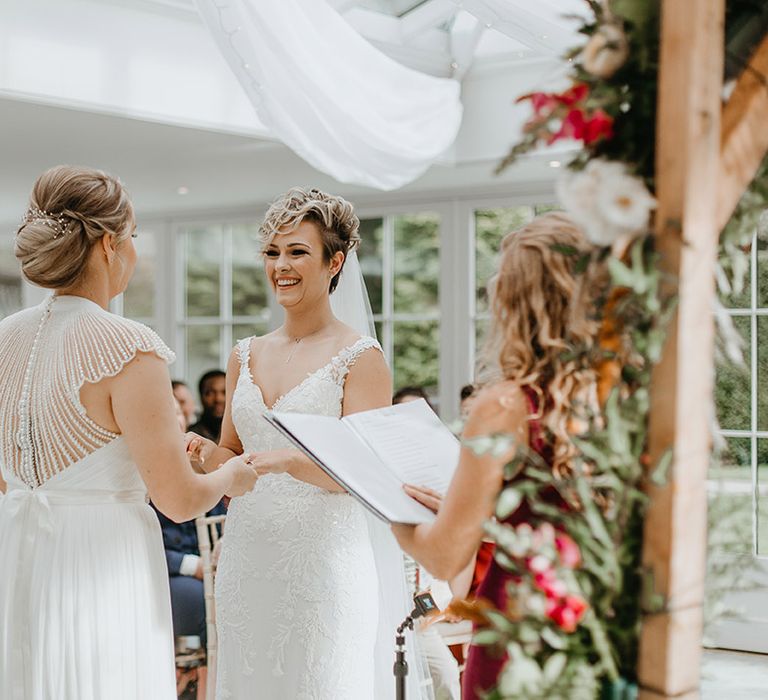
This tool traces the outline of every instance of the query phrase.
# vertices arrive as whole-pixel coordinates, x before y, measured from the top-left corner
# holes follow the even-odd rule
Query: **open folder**
[[[432,488],[442,494],[446,492],[459,458],[460,442],[442,423],[423,399],[398,405],[352,414],[339,419],[323,416],[281,412],[267,412],[264,417],[335,481],[385,522],[415,524],[433,521],[434,514],[406,494],[402,488],[405,483]]]

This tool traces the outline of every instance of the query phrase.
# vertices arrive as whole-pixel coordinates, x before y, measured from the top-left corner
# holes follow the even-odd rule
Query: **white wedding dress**
[[[13,700],[172,700],[175,695],[173,640],[167,572],[158,519],[146,502],[146,489],[123,438],[97,425],[87,416],[78,396],[82,386],[117,374],[139,351],[152,352],[169,361],[174,356],[151,329],[111,314],[87,299],[62,295],[7,318],[0,323],[0,362],[4,370],[0,390],[0,469],[9,489],[0,498],[0,699]]]
[[[231,501],[216,582],[216,597],[219,649],[216,697],[220,700],[370,700],[374,697],[375,671],[374,646],[376,642],[378,615],[378,582],[373,550],[364,508],[348,494],[329,492],[281,473],[261,476],[252,492]],[[365,351],[380,347],[373,338],[362,337],[275,402],[274,410],[340,417],[345,379],[355,360]],[[232,418],[245,452],[260,452],[293,446],[262,418],[267,407],[260,389],[254,382],[249,369],[250,338],[238,343],[241,370],[232,400]],[[385,660],[391,671],[392,657]]]

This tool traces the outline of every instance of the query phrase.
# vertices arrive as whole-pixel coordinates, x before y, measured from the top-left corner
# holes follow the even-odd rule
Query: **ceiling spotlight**
[[[552,160],[547,164],[552,168],[557,168],[561,167],[561,162],[557,160]]]
[[[185,186],[179,186],[177,189],[177,194],[180,195],[187,195],[189,192],[189,188]]]

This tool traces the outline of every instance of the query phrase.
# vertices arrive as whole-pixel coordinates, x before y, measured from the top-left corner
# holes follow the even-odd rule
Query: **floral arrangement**
[[[569,475],[554,475],[539,456],[519,447],[507,470],[508,480],[497,504],[497,519],[486,527],[497,545],[496,561],[514,575],[510,610],[474,609],[484,625],[475,642],[506,649],[507,660],[491,700],[535,698],[588,700],[609,688],[613,697],[634,698],[641,603],[647,610],[664,604],[653,596],[653,583],[641,568],[642,524],[646,498],[643,488],[648,479],[662,479],[670,458],[651,466],[647,453],[647,421],[651,369],[661,354],[665,326],[674,308],[674,299],[664,298],[651,231],[655,200],[652,191],[658,43],[658,1],[586,2],[589,13],[580,28],[586,43],[569,53],[571,85],[561,92],[525,94],[519,101],[530,104],[531,114],[521,138],[498,168],[505,168],[524,152],[566,139],[578,149],[556,187],[559,202],[596,248],[580,268],[586,274],[594,261],[607,265],[611,281],[597,308],[601,327],[594,347],[569,349],[570,357],[597,371],[599,406],[575,416],[573,442],[579,451]],[[530,522],[516,527],[503,521],[525,498],[533,515]],[[509,438],[498,436],[472,447],[478,451],[499,449]],[[554,488],[570,508],[554,508],[543,495]]]
[[[561,205],[596,247],[579,267],[585,272],[594,261],[607,264],[611,284],[597,306],[601,327],[594,347],[569,349],[570,356],[597,371],[599,407],[576,417],[573,441],[578,450],[571,475],[555,475],[538,455],[520,447],[506,470],[507,482],[497,502],[496,520],[487,524],[487,531],[497,544],[496,561],[513,574],[509,610],[491,610],[479,600],[464,611],[483,625],[475,641],[505,650],[507,661],[489,700],[533,698],[588,700],[602,691],[607,698],[636,698],[636,673],[641,611],[662,610],[666,601],[655,593],[653,578],[641,565],[642,525],[647,500],[644,489],[648,482],[664,483],[672,454],[651,465],[647,451],[650,372],[660,357],[667,324],[675,308],[675,299],[664,293],[652,231],[654,208],[654,158],[659,46],[659,0],[586,0],[588,15],[580,21],[585,43],[568,53],[571,85],[557,93],[536,92],[518,98],[532,109],[521,138],[497,168],[502,171],[524,153],[563,140],[573,144],[577,152],[555,188]],[[722,240],[718,283],[722,292],[738,291],[745,268],[745,230],[753,231],[768,199],[765,180],[747,193]],[[509,436],[496,436],[469,441],[477,452],[509,449]],[[526,499],[533,516],[528,523],[514,526],[503,521]],[[541,495],[554,488],[570,508],[556,508]],[[728,2],[730,23],[739,2]]]

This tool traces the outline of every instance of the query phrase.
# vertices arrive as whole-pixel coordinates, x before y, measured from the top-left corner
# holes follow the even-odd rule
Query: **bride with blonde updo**
[[[174,355],[151,329],[108,312],[109,301],[125,290],[136,264],[134,213],[129,197],[118,180],[97,170],[60,166],[41,174],[34,186],[30,202],[16,236],[16,254],[27,281],[53,291],[44,302],[0,321],[0,493],[0,698],[31,700],[137,700],[170,700],[176,697],[173,641],[167,572],[159,523],[147,500],[148,494],[159,509],[177,521],[185,521],[214,506],[224,494],[241,495],[253,487],[257,475],[244,456],[231,459],[214,474],[203,476],[192,471],[178,427],[167,366]]]

